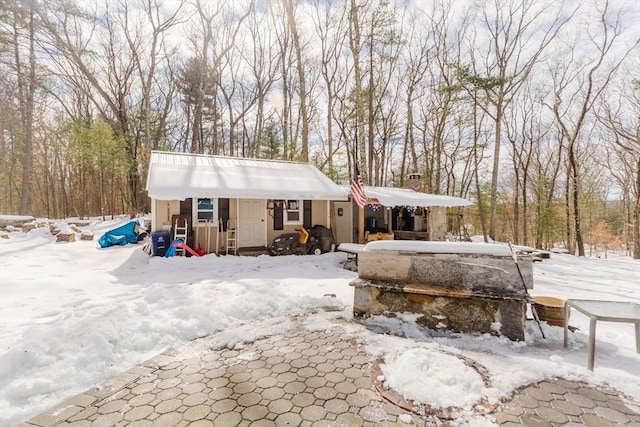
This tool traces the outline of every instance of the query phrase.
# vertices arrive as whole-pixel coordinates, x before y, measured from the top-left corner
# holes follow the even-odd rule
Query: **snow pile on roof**
[[[149,197],[162,200],[182,200],[192,197],[244,198],[253,199],[294,199],[317,200],[347,200],[347,196],[341,188],[311,164],[303,163],[257,159],[249,159],[153,151],[151,155],[147,184]]]
[[[470,206],[475,203],[462,198],[445,195],[438,195],[418,192],[411,189],[387,187],[364,186],[364,193],[371,202],[376,202],[384,206],[392,207],[397,206],[405,206],[428,207],[432,206],[445,207]],[[349,186],[341,186],[347,195],[349,192]]]

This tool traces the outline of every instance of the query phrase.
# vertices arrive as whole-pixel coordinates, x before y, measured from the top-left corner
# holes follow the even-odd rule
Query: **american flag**
[[[367,198],[364,192],[362,181],[358,165],[356,162],[355,169],[353,179],[350,188],[350,194],[352,198],[359,207],[359,208],[363,208],[367,202]]]

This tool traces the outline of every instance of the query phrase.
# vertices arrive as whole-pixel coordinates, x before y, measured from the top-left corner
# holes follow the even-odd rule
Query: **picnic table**
[[[357,261],[359,252],[363,251],[366,245],[365,244],[347,243],[342,243],[338,245],[337,250],[347,253],[347,260],[345,264],[345,269],[349,264],[354,264],[357,269]]]
[[[596,324],[597,320],[612,322],[631,323],[635,324],[636,351],[640,354],[640,304],[631,302],[611,301],[604,301],[580,299],[569,299],[565,301],[564,314],[564,347],[568,346],[568,321],[571,308],[577,310],[590,318],[590,322],[588,344],[588,355],[587,368],[593,372],[594,367]]]

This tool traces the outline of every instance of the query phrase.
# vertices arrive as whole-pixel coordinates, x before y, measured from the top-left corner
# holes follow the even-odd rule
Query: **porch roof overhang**
[[[363,186],[365,194],[370,201],[387,207],[402,206],[433,207],[450,207],[469,206],[475,203],[462,198],[451,196],[430,194],[419,192],[409,189],[385,187]],[[349,187],[343,187],[348,193]]]
[[[153,151],[151,155],[146,188],[150,198],[161,200],[181,200],[200,197],[262,199],[347,200],[347,196],[342,189],[313,165],[306,163],[267,160],[261,159],[250,159]]]

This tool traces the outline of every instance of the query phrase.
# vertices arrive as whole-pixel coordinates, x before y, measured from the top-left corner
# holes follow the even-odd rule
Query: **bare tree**
[[[166,135],[157,126],[166,122],[150,116],[151,100],[139,102],[145,92],[150,99],[150,91],[155,82],[159,88],[168,82],[158,83],[158,70],[168,58],[163,41],[167,31],[179,22],[177,13],[165,18],[160,12],[161,6],[152,2],[147,5],[145,18],[154,22],[141,21],[130,12],[127,2],[108,3],[99,19],[69,3],[45,3],[39,13],[45,28],[44,32],[48,40],[43,46],[52,59],[57,74],[72,86],[80,74],[87,86],[74,86],[84,91],[101,116],[106,119],[126,142],[129,159],[128,184],[129,195],[127,204],[136,210],[143,210],[148,201],[143,195],[142,173],[144,169],[140,168],[139,155],[150,148],[144,144],[154,145],[150,138],[162,138]],[[153,109],[161,114],[168,114],[168,107],[161,105],[171,101],[161,97]],[[153,30],[150,37],[146,32],[148,23]],[[149,130],[152,122],[155,130]]]
[[[530,214],[529,206],[532,169],[535,164],[534,159],[537,149],[549,134],[551,123],[544,118],[543,104],[537,93],[545,93],[542,87],[534,86],[529,81],[515,98],[511,105],[511,112],[505,121],[506,138],[510,144],[510,154],[512,162],[514,177],[513,194],[506,195],[507,200],[513,201],[513,240],[529,246]]]
[[[565,139],[568,165],[568,180],[573,213],[573,230],[575,234],[578,256],[585,256],[580,207],[580,170],[577,149],[583,130],[595,105],[630,52],[640,44],[640,37],[620,53],[615,51],[616,43],[623,33],[624,29],[621,20],[620,12],[610,10],[609,3],[598,5],[599,20],[596,27],[590,27],[586,29],[587,40],[575,39],[568,52],[558,53],[558,57],[568,58],[566,64],[561,61],[551,67],[553,83],[553,102],[551,109]],[[591,57],[584,52],[577,54],[578,45],[583,46],[586,41],[590,46]]]
[[[632,210],[633,259],[640,259],[640,80],[630,80],[633,75],[633,70],[637,70],[640,59],[637,55],[625,73],[620,85],[611,88],[610,97],[613,102],[603,98],[600,107],[597,112],[598,121],[605,126],[612,138],[616,157],[619,161],[618,165],[622,165],[624,173],[620,176],[616,172],[616,168],[609,168],[622,186],[624,199],[629,203],[632,198],[635,200]],[[635,175],[635,180],[626,178]]]
[[[32,189],[32,173],[34,142],[34,116],[36,92],[40,86],[36,67],[37,19],[36,3],[31,2],[11,2],[1,5],[6,8],[2,16],[2,39],[3,43],[2,62],[8,74],[7,79],[3,81],[8,92],[9,99],[15,101],[16,109],[11,105],[9,110],[15,114],[13,123],[5,123],[4,127],[11,130],[12,139],[16,144],[12,153],[20,151],[21,165],[21,170],[16,170],[21,179],[13,184],[19,187],[19,195],[18,214],[24,215],[29,212]],[[12,168],[19,165],[10,164]],[[12,85],[16,89],[9,89]]]
[[[300,37],[296,20],[293,4],[293,0],[283,0],[287,19],[288,27],[291,34],[296,61],[296,68],[298,77],[300,104],[300,118],[302,123],[300,160],[304,162],[309,162],[309,121],[308,102],[309,97],[308,90],[308,86],[306,80],[306,70],[305,63],[303,59],[303,44]]]
[[[505,111],[514,95],[518,92],[542,57],[544,51],[556,36],[559,31],[572,15],[565,16],[562,10],[556,14],[556,18],[550,22],[545,21],[548,9],[554,5],[550,2],[543,4],[537,0],[525,0],[518,2],[507,0],[494,0],[481,3],[482,21],[484,28],[487,32],[488,40],[487,52],[483,53],[480,48],[478,52],[472,51],[474,74],[494,79],[496,84],[485,88],[485,94],[491,108],[484,108],[495,123],[494,129],[495,135],[490,200],[489,235],[495,239],[495,227],[499,173],[500,151]]]
[[[338,7],[331,1],[314,0],[315,13],[312,17],[316,33],[320,40],[321,45],[320,70],[326,95],[326,130],[325,151],[327,167],[327,174],[331,179],[336,179],[338,175],[334,166],[334,153],[341,148],[341,138],[334,138],[334,111],[337,101],[338,93],[343,91],[349,76],[341,62],[342,46],[346,43],[347,11],[346,7]]]

